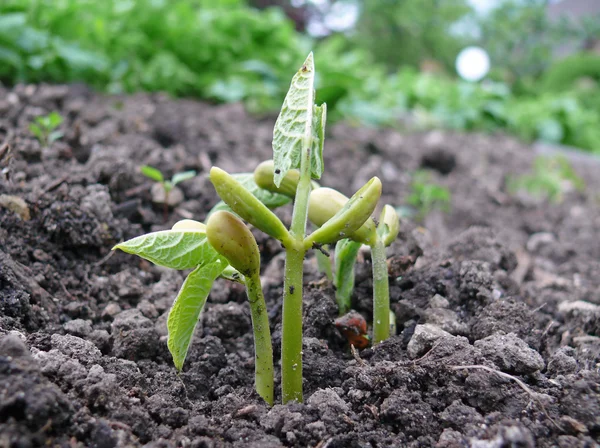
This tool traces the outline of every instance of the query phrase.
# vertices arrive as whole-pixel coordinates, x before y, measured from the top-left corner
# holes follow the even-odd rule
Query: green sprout
[[[269,404],[273,404],[273,366],[271,340],[267,311],[259,279],[260,259],[257,244],[252,234],[240,220],[228,212],[220,211],[209,218],[207,225],[188,219],[180,221],[170,230],[149,233],[117,245],[113,248],[137,255],[157,265],[180,270],[193,269],[184,282],[169,313],[167,324],[168,330],[168,347],[177,371],[182,369],[198,319],[214,282],[219,277],[245,284],[251,311],[255,344],[255,387],[260,396]]]
[[[170,203],[170,195],[176,185],[186,180],[193,178],[196,174],[195,170],[191,170],[174,174],[170,180],[166,180],[162,172],[154,167],[147,165],[140,166],[141,173],[148,178],[155,181],[160,187],[160,193],[162,193],[162,197],[159,203],[162,202],[163,208],[164,221],[166,222],[168,214],[168,210]]]
[[[33,122],[29,124],[29,130],[38,140],[43,147],[47,147],[55,141],[61,138],[65,134],[57,128],[63,123],[63,118],[58,112],[52,112],[44,116],[37,116]]]
[[[421,221],[431,212],[437,209],[446,212],[450,211],[451,193],[446,187],[432,183],[430,179],[430,175],[427,171],[419,170],[414,173],[410,188],[411,192],[407,199],[407,203],[416,209],[416,218]]]
[[[535,160],[533,166],[533,173],[524,175],[516,178],[509,178],[507,182],[507,189],[513,194],[520,190],[524,190],[538,198],[546,198],[551,201],[558,203],[562,201],[565,192],[574,189],[582,192],[585,188],[585,183],[577,174],[567,159],[563,156],[546,157],[538,156]]]
[[[242,220],[279,241],[286,251],[283,298],[281,379],[283,403],[302,400],[302,328],[303,262],[307,252],[334,243],[351,235],[359,235],[362,242],[373,242],[379,261],[376,273],[377,289],[388,288],[384,241],[388,232],[376,228],[371,217],[380,197],[382,187],[379,179],[375,176],[331,214],[331,204],[321,207],[314,193],[324,189],[315,188],[313,179],[319,179],[323,172],[323,149],[326,107],[314,104],[314,64],[312,52],[293,78],[274,129],[273,146],[274,159],[271,166],[262,165],[253,173],[231,175],[216,166],[210,170],[210,179],[222,201],[213,208],[206,226],[195,222],[186,222],[168,231],[149,233],[114,247],[138,255],[156,264],[177,269],[194,269],[187,278],[170,312],[168,321],[169,333],[168,345],[177,369],[182,367],[198,317],[214,280],[219,276],[243,282],[246,286],[252,314],[255,345],[256,389],[268,403],[272,403],[272,357],[266,310],[258,276],[260,266],[256,242]],[[293,196],[294,204],[291,227],[289,231],[271,209],[288,202]],[[310,203],[311,214],[317,213],[320,227],[308,235],[306,230]],[[267,181],[275,192],[263,189],[264,168],[272,173]],[[386,303],[386,323],[389,318],[389,296]]]
[[[323,171],[323,149],[326,105],[316,106],[314,102],[314,61],[311,53],[293,79],[274,129],[273,146],[274,156],[272,181],[275,188],[285,189],[285,180],[290,170],[299,170],[295,192],[291,228],[287,229],[276,215],[232,176],[217,167],[211,169],[210,178],[221,199],[240,217],[260,230],[281,242],[286,252],[284,280],[282,331],[282,402],[302,401],[302,319],[303,261],[308,250],[336,242],[360,228],[373,212],[381,194],[381,182],[375,177],[359,190],[343,207],[318,229],[307,236],[306,231],[310,195],[313,187],[311,179],[319,179]]]

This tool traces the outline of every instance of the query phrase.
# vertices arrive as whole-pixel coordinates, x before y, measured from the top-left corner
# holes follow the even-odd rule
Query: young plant
[[[166,180],[162,172],[156,168],[146,165],[140,167],[141,173],[150,179],[155,181],[160,190],[157,193],[160,198],[158,202],[163,204],[163,210],[164,220],[167,221],[168,210],[170,203],[170,197],[171,193],[177,184],[186,180],[193,178],[196,174],[195,170],[191,170],[174,174],[170,180]]]
[[[357,236],[350,235],[346,238],[340,239],[335,246],[334,258],[335,274],[333,274],[332,264],[325,244],[316,253],[319,270],[327,275],[333,282],[336,288],[336,296],[340,317],[345,315],[351,310],[351,296],[354,286],[354,269],[357,256],[361,246],[365,243],[372,247],[376,244],[378,239],[382,240],[385,247],[389,246],[395,239],[399,231],[399,218],[392,206],[386,204],[380,217],[380,223],[377,229],[377,238],[369,237],[370,230],[375,227],[374,221],[368,220],[357,232]],[[322,225],[337,210],[344,206],[349,199],[335,190],[328,188],[319,189],[315,188],[310,197],[309,218],[313,224]],[[262,188],[273,192],[278,190],[273,181],[274,175],[274,165],[270,160],[259,165],[255,171],[255,181]],[[362,325],[347,325],[343,319],[335,324],[345,335],[352,334],[358,335],[356,339],[348,338],[352,344],[360,348],[364,346],[365,335],[366,331],[362,332]],[[387,276],[386,272],[385,281],[374,282],[377,286],[374,291],[374,303],[381,304],[378,308],[382,313],[384,304],[389,302],[389,292],[386,288]],[[297,173],[290,170],[281,184],[286,186],[285,194],[294,197],[297,180]],[[395,320],[393,313],[389,313],[390,328],[394,328]],[[388,338],[381,328],[376,332],[381,335],[382,340]],[[384,251],[383,256],[383,263],[379,260],[378,268],[382,266],[386,259]],[[376,325],[377,320],[382,321],[381,327],[385,324],[385,318],[374,319]],[[357,322],[353,317],[352,322]],[[357,345],[357,340],[362,343]]]
[[[58,127],[63,123],[63,118],[58,112],[52,112],[45,116],[37,116],[33,122],[29,124],[29,130],[38,140],[43,147],[46,147],[53,143],[64,135],[62,131],[58,130]]]
[[[535,159],[533,166],[533,172],[516,178],[509,178],[507,182],[507,189],[513,194],[520,190],[524,190],[536,197],[549,200],[558,203],[562,201],[565,192],[572,190],[583,191],[585,187],[585,183],[577,174],[567,159],[563,156],[547,157],[540,156]]]
[[[339,243],[336,247],[338,282],[344,293],[338,303],[342,314],[350,309],[350,302],[351,284],[353,287],[354,263],[360,244],[365,244],[371,247],[373,276],[373,343],[377,344],[389,338],[390,330],[389,285],[385,248],[395,240],[399,231],[399,218],[392,206],[386,205],[383,209],[377,226],[372,218],[368,218],[360,228],[353,232],[349,232],[343,235],[351,241]],[[315,225],[320,226],[325,224],[337,210],[343,209],[349,202],[348,198],[339,192],[329,188],[320,188],[313,191],[310,196],[309,218]]]
[[[257,245],[253,236],[244,224],[232,214],[222,211],[211,216],[206,225],[192,220],[182,220],[175,224],[171,230],[149,233],[117,245],[113,248],[137,255],[158,265],[180,270],[193,269],[184,282],[169,313],[167,324],[168,330],[168,347],[177,371],[182,369],[200,313],[216,278],[221,277],[245,284],[251,311],[255,345],[255,387],[260,396],[269,404],[273,404],[273,366],[271,340],[267,311],[259,279],[260,259]]]
[[[411,186],[411,192],[407,199],[407,203],[417,210],[416,217],[420,220],[424,219],[431,211],[438,209],[446,212],[450,210],[451,194],[447,188],[440,185],[435,184],[430,181],[430,175],[427,171],[421,170],[417,170],[413,175]]]
[[[314,100],[314,78],[315,72],[312,52],[294,77],[275,125],[273,141],[274,160],[273,164],[274,170],[273,183],[276,188],[282,188],[283,181],[290,170],[299,169],[297,188],[295,192],[291,228],[287,230],[278,217],[231,175],[216,167],[211,168],[210,178],[220,198],[239,216],[260,230],[280,241],[286,252],[284,284],[282,335],[282,402],[302,401],[302,317],[303,261],[307,250],[326,244],[334,243],[359,229],[370,217],[381,195],[381,182],[375,177],[359,190],[345,205],[317,230],[307,236],[306,231],[310,195],[312,187],[311,179],[319,179],[323,171],[323,147],[326,105],[316,106]]]

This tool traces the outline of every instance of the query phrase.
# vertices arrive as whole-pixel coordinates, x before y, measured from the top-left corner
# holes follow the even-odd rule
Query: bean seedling
[[[381,181],[375,176],[340,207],[330,214],[333,204],[321,203],[323,212],[313,210],[320,222],[320,228],[307,235],[306,229],[310,203],[319,201],[310,196],[314,186],[312,179],[319,179],[323,172],[323,147],[327,105],[315,105],[314,77],[315,72],[312,52],[293,78],[274,129],[273,144],[274,157],[272,182],[279,194],[291,193],[285,180],[296,173],[293,215],[289,231],[277,216],[258,198],[252,184],[217,167],[211,168],[210,179],[222,201],[240,218],[282,243],[286,257],[284,276],[281,365],[283,402],[302,401],[302,323],[303,261],[308,250],[332,244],[355,233],[366,223],[373,223],[371,217],[381,194]],[[214,279],[221,276],[244,281],[251,306],[255,339],[256,379],[257,390],[267,402],[272,402],[272,396],[260,391],[259,374],[270,371],[262,363],[270,349],[265,331],[269,331],[265,307],[258,278],[259,266],[258,250],[252,236],[239,219],[221,209],[212,212],[205,229],[200,223],[184,224],[169,231],[151,233],[120,244],[115,247],[139,255],[157,264],[178,269],[194,269],[185,282],[169,315],[169,347],[178,370],[182,367],[196,322]],[[383,258],[383,267],[378,265],[377,275],[387,287],[387,269]],[[369,241],[381,241],[374,225],[367,224]],[[376,245],[376,250],[384,250],[384,245]]]
[[[163,204],[163,212],[165,223],[168,215],[168,210],[170,203],[170,197],[171,193],[178,183],[193,178],[196,174],[195,170],[191,170],[174,174],[170,180],[166,179],[161,171],[151,166],[144,165],[140,167],[141,173],[148,178],[156,182],[155,186],[159,188],[157,195],[160,199],[158,202]]]
[[[204,306],[213,283],[219,277],[225,278],[245,284],[250,306],[253,326],[255,346],[255,383],[257,392],[269,404],[273,404],[273,368],[271,339],[267,311],[259,280],[260,262],[258,247],[254,238],[246,226],[235,216],[225,211],[219,211],[211,216],[206,225],[192,220],[182,220],[175,224],[171,230],[149,233],[117,245],[113,248],[137,255],[158,265],[180,270],[193,269],[184,282],[169,313],[167,324],[168,330],[168,347],[177,370],[182,369],[200,313]]]

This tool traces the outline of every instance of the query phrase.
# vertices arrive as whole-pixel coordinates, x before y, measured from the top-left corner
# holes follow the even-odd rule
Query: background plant
[[[29,130],[38,140],[43,147],[47,147],[55,141],[61,138],[65,134],[57,128],[63,123],[63,118],[58,112],[52,112],[47,115],[36,117],[34,121],[29,124]]]

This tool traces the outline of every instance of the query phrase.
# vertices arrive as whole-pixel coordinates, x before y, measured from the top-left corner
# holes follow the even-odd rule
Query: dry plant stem
[[[389,316],[389,289],[388,272],[386,260],[385,246],[383,241],[378,237],[375,243],[371,248],[372,252],[373,286],[373,298],[374,302],[373,321],[373,343],[377,344],[389,338],[390,327]]]
[[[255,357],[255,386],[258,393],[269,405],[273,405],[274,386],[273,359],[273,355],[270,330],[267,310],[261,286],[259,274],[260,273],[256,272],[251,275],[247,276],[245,281],[250,305],[253,331],[254,335]]]
[[[544,405],[535,392],[528,387],[524,382],[514,376],[486,366],[482,365],[459,365],[457,366],[448,366],[454,370],[459,370],[463,369],[468,370],[484,370],[490,373],[494,373],[503,378],[511,380],[516,382],[518,386],[522,388],[535,402],[537,402],[545,416],[550,420],[555,427],[561,431],[564,429],[559,425],[551,418]]]
[[[308,214],[308,202],[311,189],[311,180],[310,167],[311,159],[312,127],[309,120],[307,122],[301,156],[300,178],[296,192],[293,214],[290,232],[291,240],[286,246],[286,259],[285,266],[282,329],[282,358],[281,362],[282,376],[282,400],[284,404],[294,401],[303,402],[302,387],[302,314],[303,280],[303,262],[306,251],[304,244]]]

